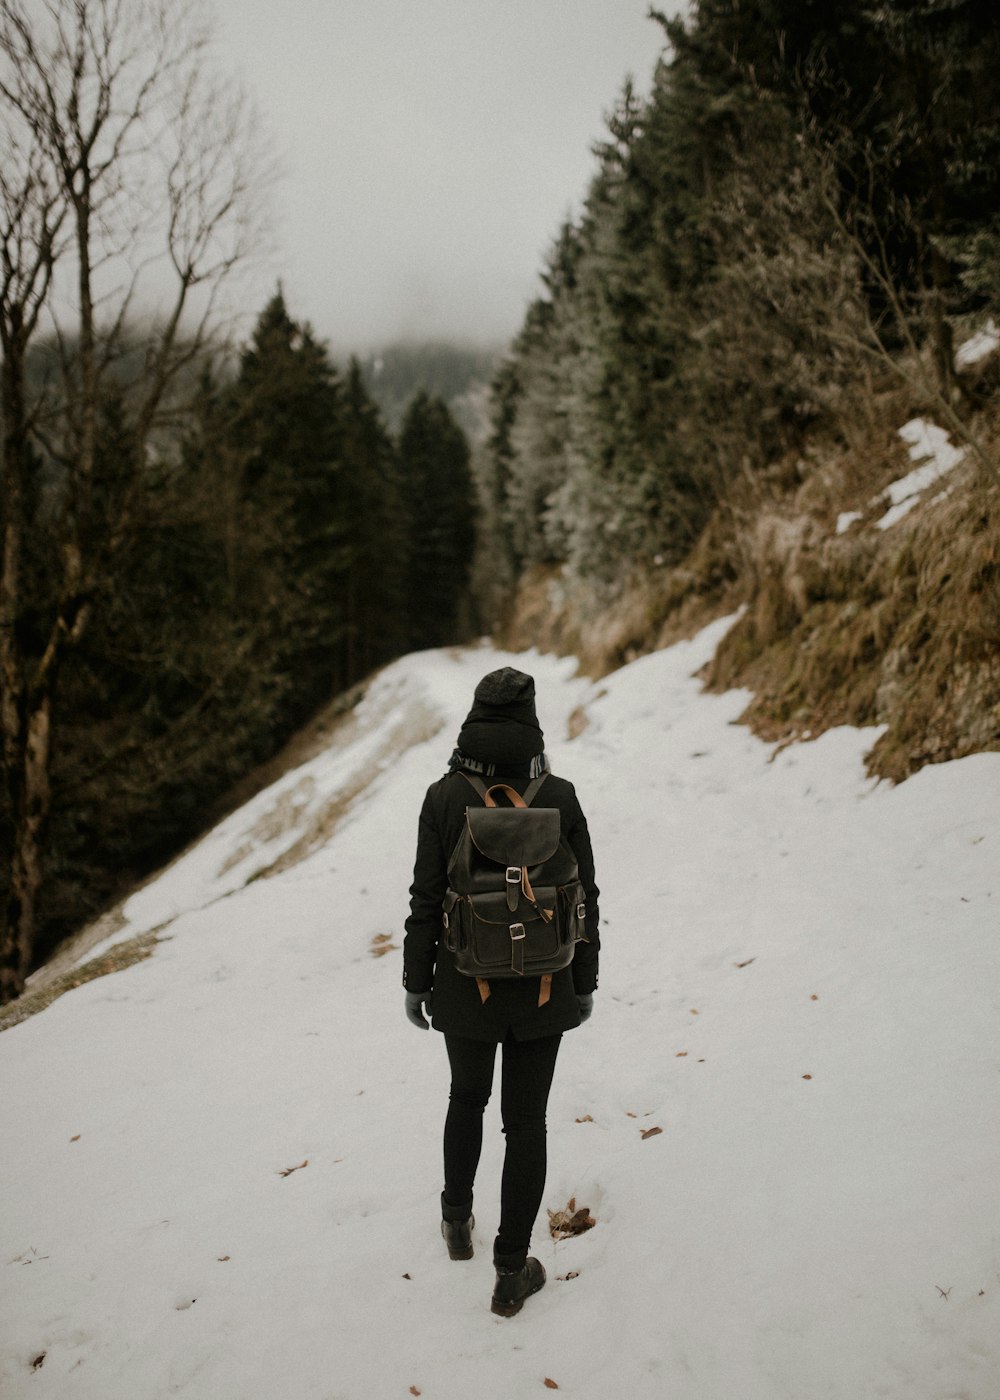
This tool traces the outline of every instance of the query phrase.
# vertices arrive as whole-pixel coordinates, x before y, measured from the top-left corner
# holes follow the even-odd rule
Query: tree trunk
[[[49,763],[51,695],[47,692],[36,704],[26,719],[24,744],[19,771],[11,785],[15,790],[14,836],[9,885],[0,937],[0,1005],[21,995],[30,969],[34,941],[37,898],[43,875],[44,835],[50,809]]]
[[[954,403],[956,384],[954,340],[952,326],[946,311],[943,287],[943,279],[938,266],[944,261],[936,251],[932,254],[934,265],[934,284],[928,295],[928,317],[932,352],[938,393],[949,403]]]

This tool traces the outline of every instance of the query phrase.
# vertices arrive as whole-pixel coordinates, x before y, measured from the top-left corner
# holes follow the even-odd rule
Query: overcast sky
[[[535,296],[545,253],[567,213],[576,212],[595,164],[590,149],[629,72],[645,95],[664,39],[660,26],[647,18],[648,0],[225,0],[215,0],[220,57],[252,91],[271,131],[284,172],[278,191],[277,255],[268,279],[280,274],[293,316],[309,320],[337,351],[369,349],[397,339],[454,338],[484,343],[507,340],[520,326],[526,305]],[[679,11],[682,0],[666,0],[668,12]],[[262,278],[262,301],[274,282]]]

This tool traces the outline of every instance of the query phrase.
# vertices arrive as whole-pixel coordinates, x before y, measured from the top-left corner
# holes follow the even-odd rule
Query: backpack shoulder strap
[[[461,769],[461,774],[470,784],[479,795],[485,801],[488,789],[485,784],[477,777]]]
[[[490,794],[495,790],[502,790],[506,792],[516,806],[521,802],[525,806],[529,806],[544,782],[548,774],[542,774],[531,781],[520,799],[516,792],[502,784],[495,784],[488,789],[480,778],[463,770],[459,770],[464,777],[484,801],[488,805],[494,805],[490,799]]]
[[[541,787],[548,775],[543,773],[530,782],[523,795],[523,800],[526,806],[529,806]]]

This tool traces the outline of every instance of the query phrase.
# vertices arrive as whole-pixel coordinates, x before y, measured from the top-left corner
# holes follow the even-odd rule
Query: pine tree
[[[394,447],[365,385],[360,363],[352,358],[341,398],[341,473],[348,520],[348,561],[346,577],[346,627],[343,663],[344,674],[351,683],[403,651],[407,638],[405,591],[405,565],[409,525],[403,514],[399,473]]]
[[[235,497],[238,549],[233,564],[237,592],[256,597],[262,626],[268,635],[276,675],[296,698],[289,721],[299,722],[335,689],[345,685],[344,644],[348,623],[347,584],[350,562],[348,493],[342,467],[342,386],[326,351],[307,327],[292,320],[279,290],[261,314],[235,380],[224,401],[225,441],[239,477]]]
[[[398,444],[402,504],[409,535],[405,574],[408,605],[409,646],[414,650],[456,642],[467,621],[469,580],[475,544],[475,501],[468,442],[442,400],[420,391],[413,399],[402,422]]]

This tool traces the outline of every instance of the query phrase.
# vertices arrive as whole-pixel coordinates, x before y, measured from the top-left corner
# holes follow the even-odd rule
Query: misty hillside
[[[474,442],[482,439],[487,431],[486,398],[489,384],[501,353],[500,347],[488,349],[438,343],[390,345],[363,357],[361,362],[365,383],[391,432],[399,431],[409,402],[421,391],[444,400],[467,435]]]

